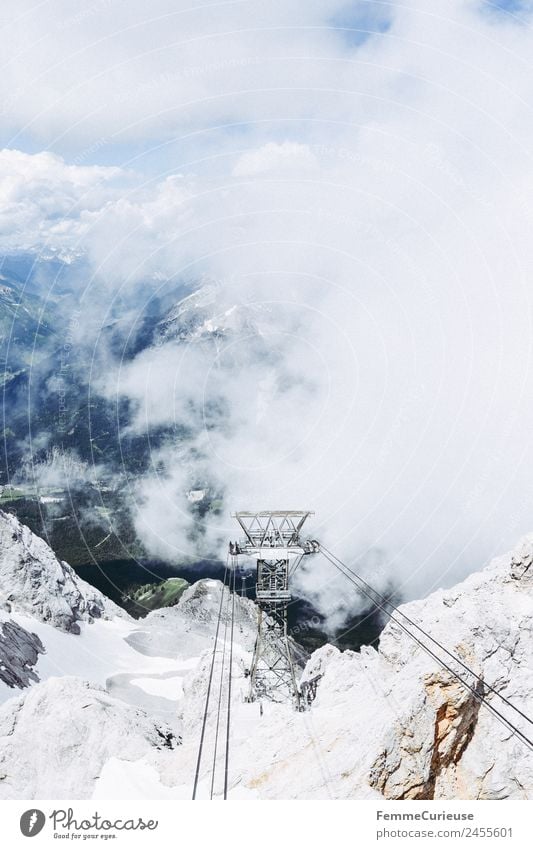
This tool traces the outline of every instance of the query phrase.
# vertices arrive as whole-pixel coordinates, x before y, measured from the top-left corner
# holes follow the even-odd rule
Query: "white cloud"
[[[284,172],[288,175],[293,175],[301,171],[314,170],[318,164],[316,157],[308,146],[293,142],[286,141],[280,144],[272,142],[266,144],[255,150],[243,154],[237,162],[233,170],[233,174],[238,177],[256,175],[271,172],[277,173]]]
[[[62,158],[47,152],[31,155],[15,150],[4,149],[0,151],[0,246],[3,251],[39,250],[47,244],[61,250],[79,244],[80,230],[80,218],[94,210],[100,210],[110,196],[117,196],[119,179],[123,176],[120,169],[115,167],[85,167],[69,165]]]
[[[241,132],[202,134],[183,142],[184,168],[172,169],[160,153],[160,175],[73,170],[56,159],[36,162],[25,190],[20,176],[10,199],[11,214],[4,222],[6,244],[38,233],[59,244],[77,239],[110,289],[99,291],[96,307],[103,310],[120,294],[138,316],[151,297],[165,290],[165,280],[212,278],[222,283],[221,312],[236,305],[259,316],[260,333],[242,333],[237,352],[229,345],[213,353],[190,345],[185,354],[169,343],[112,373],[107,392],[127,395],[137,407],[136,429],[201,422],[207,400],[225,400],[227,411],[224,430],[201,429],[196,446],[199,473],[207,471],[225,488],[227,508],[286,506],[316,509],[316,531],[348,556],[363,556],[371,546],[387,552],[390,576],[409,583],[409,593],[452,579],[530,530],[533,500],[528,476],[533,460],[531,340],[532,292],[531,204],[533,173],[530,151],[533,122],[528,82],[533,35],[528,27],[497,23],[473,2],[395,3],[392,29],[358,47],[316,26],[342,4],[305,4],[307,26],[302,26],[302,4],[226,4],[199,26],[196,10],[137,29],[141,5],[131,4],[130,28],[117,18],[111,28],[107,10],[82,28],[91,45],[81,42],[75,22],[53,37],[62,42],[68,28],[72,47],[58,55],[75,61],[68,85],[58,86],[60,67],[42,71],[44,41],[31,71],[56,86],[32,127],[42,134],[69,131],[65,115],[80,134],[119,132],[119,138],[152,138],[212,126],[230,111]],[[159,552],[162,540],[185,541],[188,516],[184,495],[189,473],[170,447],[157,456],[166,470],[146,483],[138,522]],[[33,112],[25,70],[11,117],[20,123]],[[202,55],[205,73],[184,73]],[[34,44],[44,24],[37,17],[28,43]],[[206,28],[225,28],[226,34],[204,39]],[[251,31],[242,17],[260,9]],[[172,59],[182,76],[165,77]],[[91,56],[99,72],[89,76],[86,64]],[[178,17],[182,47],[173,44]],[[35,176],[47,161],[49,177]],[[266,365],[259,340],[272,356]],[[8,243],[10,219],[18,223]],[[162,282],[146,284],[157,273]]]
[[[38,6],[28,0],[7,0],[2,4],[3,42],[3,71],[0,83],[3,125],[8,132],[24,131],[46,141],[55,138],[82,148],[100,138],[127,141],[168,137],[184,126],[191,127],[229,120],[243,121],[257,114],[256,90],[278,89],[273,105],[285,99],[280,90],[286,85],[286,62],[290,63],[292,86],[302,82],[301,94],[291,97],[293,115],[306,110],[313,96],[302,89],[327,78],[334,82],[335,70],[315,63],[318,54],[344,50],[342,41],[325,25],[332,16],[347,6],[345,0],[307,0],[304,11],[299,0],[282,0],[209,3],[166,0],[116,2],[97,0],[90,5],[62,0]],[[365,2],[354,5],[366,8]]]

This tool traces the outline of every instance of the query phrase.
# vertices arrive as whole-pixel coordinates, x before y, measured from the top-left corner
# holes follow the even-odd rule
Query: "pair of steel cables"
[[[529,749],[533,751],[533,740],[519,728],[488,699],[488,695],[499,701],[517,716],[533,726],[533,720],[494,687],[489,684],[459,657],[431,635],[367,582],[324,546],[320,545],[320,550],[329,562],[381,611],[407,635],[427,654],[446,670],[470,692],[476,701],[490,712],[508,730]],[[440,652],[474,679],[472,684],[437,653]]]
[[[214,706],[212,712],[216,711],[211,767],[210,790],[210,800],[215,796],[215,780],[217,773],[219,754],[222,747],[223,769],[223,799],[227,800],[228,790],[230,746],[232,686],[233,652],[235,613],[236,556],[228,556],[224,573],[215,634],[203,714],[193,788],[192,799],[196,801],[210,713],[210,706],[213,700]],[[218,682],[214,683],[217,652],[221,655],[218,683],[218,697],[214,693]],[[225,715],[224,721],[224,691],[226,692]],[[221,624],[224,619],[223,634]]]

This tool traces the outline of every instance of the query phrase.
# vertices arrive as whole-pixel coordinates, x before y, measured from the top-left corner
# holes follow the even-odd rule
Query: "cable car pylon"
[[[244,538],[230,545],[229,552],[231,556],[243,554],[256,560],[256,602],[258,609],[257,633],[251,666],[248,671],[249,683],[247,702],[264,698],[278,702],[292,700],[297,709],[303,709],[304,705],[298,682],[288,630],[287,615],[288,606],[291,600],[290,578],[303,557],[320,551],[317,541],[301,537],[302,527],[311,511],[262,511],[258,512],[238,512],[233,515],[244,533]]]

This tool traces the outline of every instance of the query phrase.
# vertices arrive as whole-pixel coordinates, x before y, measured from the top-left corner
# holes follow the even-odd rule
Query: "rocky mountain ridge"
[[[233,657],[230,798],[524,799],[533,797],[533,756],[530,748],[475,698],[476,690],[528,735],[528,723],[485,687],[488,683],[527,716],[531,714],[533,679],[533,535],[523,539],[517,548],[457,585],[401,607],[401,611],[466,663],[480,679],[463,672],[475,693],[464,686],[391,621],[383,630],[378,650],[364,646],[359,653],[325,645],[310,657],[301,681],[315,680],[316,696],[309,710],[298,714],[288,704],[245,703],[248,684],[245,674],[253,650],[256,610],[252,602],[237,597]],[[151,612],[140,623],[129,618],[85,585],[38,540],[4,516],[0,572],[5,599],[1,622],[0,665],[4,673],[0,719],[0,798],[108,797],[120,792],[122,798],[190,798],[211,663],[218,612],[222,600],[222,633],[229,614],[227,591],[219,581],[202,580],[185,590],[176,606]],[[208,794],[217,711],[212,707],[207,716],[205,748],[209,753],[201,766],[199,796]],[[216,651],[213,681],[221,681],[222,650]],[[218,761],[214,796],[221,792],[221,765]]]
[[[126,615],[120,608],[80,578],[68,564],[57,559],[45,541],[35,535],[13,515],[0,510],[0,608],[9,612],[13,609],[24,612],[44,622],[49,622],[59,629],[79,634],[79,622]]]

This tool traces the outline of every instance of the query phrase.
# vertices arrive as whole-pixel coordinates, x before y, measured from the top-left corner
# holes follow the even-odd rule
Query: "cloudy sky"
[[[345,556],[364,559],[368,551],[379,552],[387,575],[400,576],[408,595],[455,579],[533,530],[533,374],[532,369],[533,3],[516,0],[388,0],[293,0],[200,2],[120,0],[27,2],[4,0],[0,10],[3,44],[0,84],[0,251],[84,256],[93,272],[80,294],[87,327],[98,328],[119,296],[139,315],[165,280],[216,281],[221,290],[219,309],[245,308],[254,317],[270,356],[251,337],[220,351],[216,361],[196,351],[163,346],[94,378],[97,391],[131,398],[137,406],[138,430],[179,422],[214,399],[227,401],[227,425],[219,433],[200,429],[197,444],[199,463],[225,489],[227,509],[301,507],[316,510],[314,530]],[[137,525],[156,554],[184,550],[186,533],[185,476],[179,460],[166,456],[166,474],[144,481]]]

